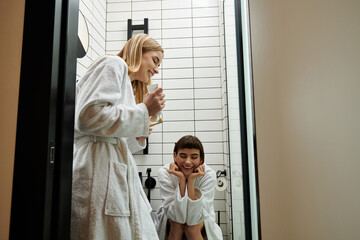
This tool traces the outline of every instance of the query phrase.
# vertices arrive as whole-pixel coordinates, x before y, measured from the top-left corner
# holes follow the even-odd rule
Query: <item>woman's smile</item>
[[[163,55],[161,51],[150,51],[143,53],[141,63],[139,70],[130,76],[131,80],[136,80],[140,81],[144,83],[148,83],[154,75],[159,73],[159,67],[163,57]]]

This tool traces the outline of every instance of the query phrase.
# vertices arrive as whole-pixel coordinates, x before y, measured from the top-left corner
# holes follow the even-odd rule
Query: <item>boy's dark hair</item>
[[[187,135],[180,138],[175,144],[174,151],[177,155],[178,151],[178,150],[186,148],[189,149],[198,149],[200,152],[200,158],[202,163],[200,164],[204,163],[205,157],[203,146],[201,142],[197,137],[191,135]]]

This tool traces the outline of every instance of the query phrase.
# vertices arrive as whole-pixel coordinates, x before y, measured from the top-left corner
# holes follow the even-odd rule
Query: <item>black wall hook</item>
[[[151,170],[151,168],[147,168],[147,174],[148,176],[145,182],[145,185],[148,190],[148,194],[147,196],[150,203],[150,190],[154,188],[155,188],[156,184],[156,180],[152,177],[150,176]]]

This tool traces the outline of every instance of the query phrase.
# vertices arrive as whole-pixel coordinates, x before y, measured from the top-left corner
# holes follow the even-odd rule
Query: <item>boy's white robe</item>
[[[208,240],[219,240],[223,239],[221,230],[215,220],[215,214],[213,204],[216,180],[216,172],[205,164],[205,175],[201,177],[196,178],[194,183],[196,196],[197,200],[192,200],[188,198],[187,187],[186,190],[185,195],[182,199],[180,192],[179,183],[179,178],[176,176],[168,172],[170,164],[167,164],[159,169],[158,174],[160,193],[162,199],[162,203],[160,207],[157,211],[155,220],[158,233],[160,240],[164,240],[167,239],[166,234],[166,226],[168,219],[182,224],[186,224],[190,226],[197,225],[203,221]]]
[[[95,239],[99,240],[114,239],[128,240],[133,239],[151,240],[158,239],[155,227],[150,214],[151,208],[140,182],[137,168],[132,153],[145,148],[145,141],[139,142],[135,137],[147,136],[149,132],[148,121],[149,117],[147,107],[143,104],[136,105],[126,63],[119,56],[105,56],[93,64],[77,84],[77,91],[75,115],[75,123],[73,175],[72,214],[71,239]]]

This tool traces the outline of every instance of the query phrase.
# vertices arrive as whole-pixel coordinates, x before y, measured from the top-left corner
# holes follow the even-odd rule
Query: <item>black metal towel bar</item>
[[[136,30],[143,30],[144,32],[144,33],[148,34],[148,18],[144,18],[144,24],[133,25],[132,23],[132,19],[128,19],[127,37],[128,41],[133,35],[133,31]],[[146,142],[146,146],[144,150],[143,149],[143,154],[148,154],[148,148],[149,142],[147,137]]]

